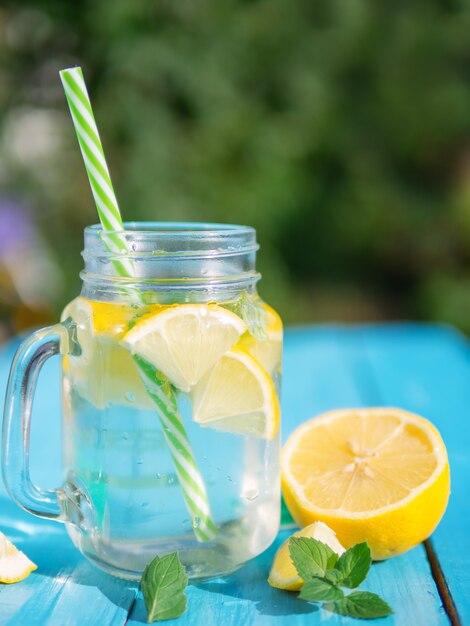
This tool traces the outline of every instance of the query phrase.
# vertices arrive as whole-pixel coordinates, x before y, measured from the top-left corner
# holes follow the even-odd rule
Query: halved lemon
[[[191,394],[194,421],[204,426],[226,431],[272,439],[279,429],[280,417],[280,408],[274,385],[270,377],[257,360],[244,350],[237,347],[224,354],[213,367],[192,389]]]
[[[347,548],[359,542],[368,541],[374,559],[382,559],[405,552],[425,539],[432,533],[445,511],[450,491],[450,474],[445,446],[436,428],[423,418],[396,408],[338,409],[303,423],[289,438],[282,453],[282,472],[283,492],[287,506],[300,527],[318,520],[323,521],[335,531],[340,542]]]
[[[130,351],[144,359],[165,375],[177,388],[187,392],[208,372],[221,356],[235,344],[247,328],[243,320],[233,313],[215,304],[182,304],[167,308],[138,322],[124,337],[122,342]]]
[[[33,570],[38,568],[24,553],[20,551],[6,538],[4,534],[0,532],[0,583],[6,583],[8,584],[18,582],[26,578]]]
[[[242,347],[258,360],[270,375],[281,370],[283,330],[283,325],[280,317],[275,310],[264,302],[258,303],[265,315],[266,323],[263,329],[264,336],[257,337],[247,332],[241,337],[239,344]]]
[[[268,583],[273,587],[288,590],[300,590],[304,582],[299,576],[291,559],[289,549],[289,538],[279,548],[275,556],[268,579]],[[345,552],[345,548],[339,542],[334,531],[325,524],[321,522],[314,522],[308,526],[294,533],[291,537],[307,537],[316,539],[328,545],[339,556]]]

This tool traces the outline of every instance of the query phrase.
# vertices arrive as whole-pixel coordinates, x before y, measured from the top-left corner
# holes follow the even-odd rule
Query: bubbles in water
[[[194,529],[195,529],[199,527],[201,523],[201,519],[199,517],[195,516],[192,520],[192,525]]]
[[[259,495],[259,491],[256,489],[252,489],[245,491],[241,496],[247,500],[252,501],[256,499]]]
[[[174,483],[174,477],[170,476],[168,479],[168,485],[170,485]]]
[[[227,475],[227,478],[229,482],[233,482],[233,480],[231,476],[229,475]]]
[[[128,440],[128,436],[127,433],[123,433],[121,436],[121,438],[122,440],[126,441]]]
[[[157,479],[161,479],[163,476],[159,471],[156,475]]]
[[[207,455],[203,455],[202,459],[203,457],[203,460],[207,460],[208,456],[207,458]]]
[[[143,502],[141,505],[142,508],[148,507],[150,503],[148,502]]]
[[[130,391],[128,391],[125,395],[127,400],[131,402],[135,402],[136,398],[134,394]]]
[[[141,465],[143,464],[143,460],[141,459],[137,459],[136,463],[138,464],[136,465]]]

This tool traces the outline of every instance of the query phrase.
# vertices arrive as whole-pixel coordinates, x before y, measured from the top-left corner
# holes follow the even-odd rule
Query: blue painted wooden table
[[[431,540],[402,556],[374,565],[365,586],[387,598],[396,614],[380,621],[385,626],[431,626],[445,624],[470,624],[470,452],[470,345],[463,336],[446,327],[400,324],[366,327],[310,327],[289,330],[286,334],[283,395],[283,431],[284,439],[298,425],[313,415],[337,407],[373,405],[394,405],[425,415],[437,425],[447,445],[452,470],[452,493],[446,515]],[[98,626],[137,625],[146,622],[145,608],[135,584],[113,578],[95,569],[75,550],[61,525],[36,518],[22,511],[9,500],[4,488],[0,485],[0,527],[39,567],[26,581],[13,585],[0,585],[0,625],[5,626]],[[327,621],[332,625],[365,623],[325,612],[297,599],[296,594],[270,589],[266,580],[274,552],[290,532],[283,530],[269,550],[228,577],[188,587],[188,611],[183,617],[166,623],[182,626],[312,625]],[[36,397],[32,431],[32,477],[41,486],[56,487],[60,482],[60,411],[58,361],[53,360],[44,367]],[[15,343],[0,349],[0,397],[3,393]]]

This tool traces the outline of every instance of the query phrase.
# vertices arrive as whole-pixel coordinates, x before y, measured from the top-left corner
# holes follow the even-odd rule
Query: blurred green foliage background
[[[470,333],[470,4],[468,0],[399,0],[389,3],[366,0],[243,0],[112,0],[24,0],[20,3],[3,1],[0,10],[0,190],[4,203],[14,201],[37,228],[36,247],[58,271],[43,271],[41,281],[55,283],[37,305],[46,317],[54,317],[65,302],[79,292],[83,227],[98,221],[57,70],[77,63],[83,67],[124,218],[139,220],[208,220],[251,224],[257,228],[261,247],[259,265],[264,277],[259,292],[290,322],[360,320],[408,318],[450,322]],[[3,271],[4,320],[19,306],[12,268]],[[38,317],[20,314],[13,329]]]

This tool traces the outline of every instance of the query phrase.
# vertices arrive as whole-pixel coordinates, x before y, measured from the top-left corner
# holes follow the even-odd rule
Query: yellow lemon
[[[272,587],[288,590],[300,590],[304,582],[297,573],[290,556],[288,539],[280,547],[275,556],[271,570],[269,575],[268,582]],[[314,522],[308,526],[294,533],[292,537],[307,537],[316,539],[326,544],[339,556],[345,552],[345,548],[340,544],[334,532],[325,524],[321,522]]]
[[[293,517],[301,527],[318,520],[324,522],[335,531],[340,542],[347,548],[359,542],[368,541],[374,560],[382,559],[405,552],[425,539],[433,532],[445,511],[450,491],[450,472],[445,446],[437,429],[428,421],[423,418],[396,408],[338,409],[317,417],[303,424],[289,438],[282,452],[282,479],[285,501]]]
[[[246,330],[246,325],[241,318],[226,309],[215,304],[183,304],[165,308],[141,320],[124,336],[122,343],[132,354],[136,354],[151,364],[160,371],[178,388],[186,392],[202,378],[206,372],[213,367],[220,357],[232,347]]]
[[[261,337],[257,337],[247,332],[242,336],[238,344],[258,360],[267,372],[271,375],[281,371],[282,358],[283,325],[280,317],[275,310],[265,303],[261,301],[260,305],[265,315],[266,323]]]
[[[128,405],[151,410],[153,405],[146,392],[137,369],[129,352],[118,343],[128,329],[130,323],[142,309],[137,309],[129,305],[114,303],[91,301],[79,296],[67,306],[62,314],[62,321],[71,316],[76,325],[77,338],[81,351],[79,356],[63,356],[63,368],[75,390],[97,408],[103,408],[109,404]]]
[[[4,534],[0,532],[0,583],[13,583],[18,582],[26,578],[33,571],[38,567],[20,551],[6,538]]]
[[[280,407],[273,382],[259,362],[243,349],[236,347],[221,357],[212,369],[208,371],[192,389],[191,394],[194,421],[204,426],[226,431],[272,439],[278,431],[280,420]]]

